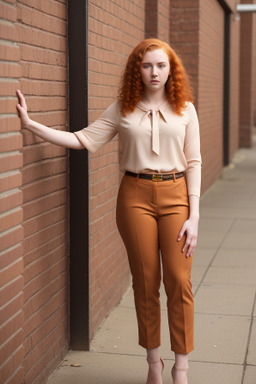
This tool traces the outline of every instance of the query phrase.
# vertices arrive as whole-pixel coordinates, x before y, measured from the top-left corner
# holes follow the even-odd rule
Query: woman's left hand
[[[185,221],[178,236],[178,240],[179,242],[186,233],[186,241],[183,247],[182,252],[186,252],[186,257],[192,256],[196,247],[197,243],[198,231],[198,224],[199,220],[196,218],[189,218],[189,219]]]

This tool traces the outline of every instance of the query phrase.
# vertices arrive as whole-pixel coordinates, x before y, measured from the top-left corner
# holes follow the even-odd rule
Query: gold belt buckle
[[[162,175],[157,174],[153,174],[152,177],[152,181],[156,181],[155,182],[159,181],[163,181]]]

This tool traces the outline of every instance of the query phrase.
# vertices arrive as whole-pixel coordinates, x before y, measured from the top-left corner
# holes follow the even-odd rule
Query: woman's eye
[[[150,68],[150,65],[149,64],[145,64],[144,66],[143,64],[143,68],[148,69],[146,68]]]
[[[165,64],[159,64],[159,68],[165,68]]]

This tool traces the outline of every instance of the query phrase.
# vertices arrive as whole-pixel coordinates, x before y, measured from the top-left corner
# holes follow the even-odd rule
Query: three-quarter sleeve
[[[93,153],[102,147],[107,143],[113,139],[118,132],[118,127],[120,116],[120,108],[118,102],[115,102],[109,106],[98,119],[87,127],[79,131],[73,132],[86,149]]]
[[[184,146],[184,153],[187,161],[186,176],[188,192],[188,195],[195,195],[200,197],[201,183],[201,165],[202,163],[200,149],[200,139],[199,126],[197,114],[194,105],[191,103],[189,103],[188,108],[188,121],[185,139]]]

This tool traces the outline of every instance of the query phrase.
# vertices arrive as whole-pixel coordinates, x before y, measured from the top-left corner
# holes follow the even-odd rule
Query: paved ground
[[[253,150],[238,150],[231,165],[223,170],[222,176],[201,199],[201,213],[199,243],[195,254],[192,279],[195,298],[195,350],[190,356],[189,384],[256,384],[256,311],[255,304],[256,282],[256,136]],[[48,384],[144,384],[147,372],[144,350],[137,345],[137,332],[132,292],[129,288],[120,304],[112,312],[102,325],[91,345],[91,352],[70,352],[60,366],[46,383]],[[162,355],[165,360],[163,379],[164,384],[171,383],[170,367],[173,363],[173,356],[169,349],[169,337],[166,319],[165,298],[162,289]],[[71,364],[79,364],[79,367],[72,367]]]

